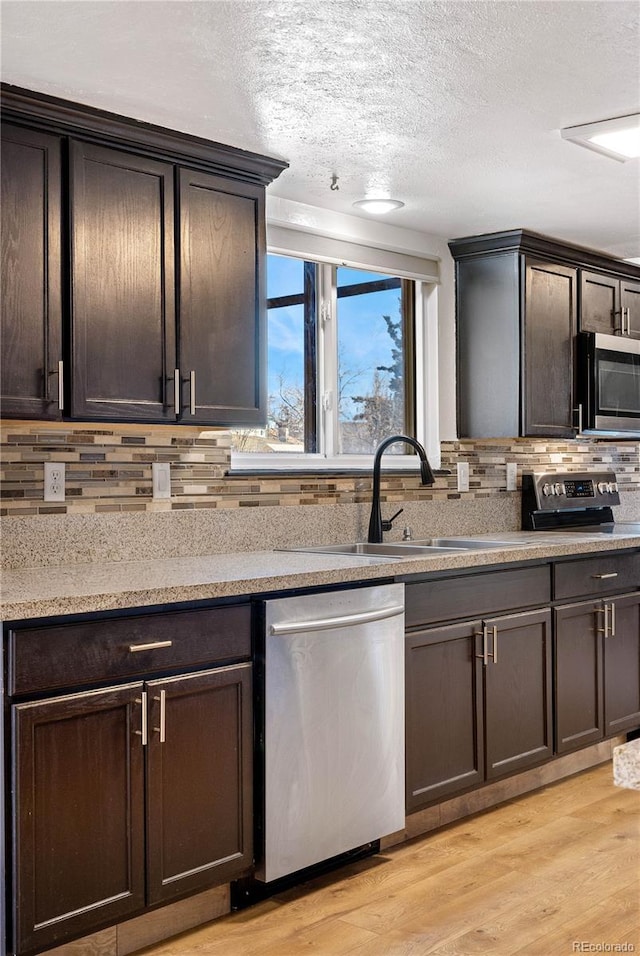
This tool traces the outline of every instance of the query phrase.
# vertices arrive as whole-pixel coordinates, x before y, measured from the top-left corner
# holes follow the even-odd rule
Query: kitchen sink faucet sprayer
[[[381,513],[380,500],[380,483],[381,461],[384,452],[392,443],[403,442],[413,447],[420,458],[421,480],[422,485],[432,485],[435,479],[424,448],[418,441],[410,437],[402,435],[395,435],[382,441],[378,447],[374,456],[372,503],[368,534],[368,543],[381,543],[383,539],[383,532],[390,530],[394,519],[401,513],[401,509],[389,520],[383,521]]]

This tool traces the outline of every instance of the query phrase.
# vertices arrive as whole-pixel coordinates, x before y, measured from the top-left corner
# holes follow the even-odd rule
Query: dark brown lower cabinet
[[[637,728],[640,724],[640,592],[609,599],[610,604],[608,634],[604,641],[604,727],[606,736]]]
[[[168,900],[236,877],[251,866],[253,861],[252,752],[252,688],[250,664],[241,664],[190,675],[149,682],[146,686],[149,697],[149,736],[147,773],[147,856],[148,902],[153,903]]]
[[[555,745],[557,753],[565,753],[601,740],[604,733],[603,665],[603,643],[598,630],[602,625],[602,602],[597,600],[581,602],[556,608],[555,617],[554,682],[555,686]]]
[[[406,790],[407,812],[411,812],[421,807],[483,782],[484,776],[482,685],[482,663],[478,660],[476,647],[480,621],[431,628],[408,634],[406,640]]]
[[[12,713],[15,754],[15,804],[18,808],[14,822],[15,925],[14,936],[16,953],[28,953],[89,932],[101,924],[120,921],[144,907],[144,755],[141,741],[143,684],[137,683],[15,706]]]
[[[407,770],[407,811],[411,812],[484,782],[533,766],[552,756],[551,643],[551,613],[548,608],[427,629],[407,634],[406,676]]]
[[[252,741],[251,664],[243,663],[177,677],[125,685],[13,706],[15,773],[14,865],[16,893],[14,937],[17,954],[31,953],[117,922],[142,911],[145,906],[183,896],[245,874],[252,866]]]
[[[554,659],[556,749],[558,753],[568,752],[640,725],[640,593],[636,593],[560,606],[555,611],[555,644]]]

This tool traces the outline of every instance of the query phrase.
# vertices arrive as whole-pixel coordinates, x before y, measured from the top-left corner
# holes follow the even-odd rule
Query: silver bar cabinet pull
[[[498,630],[497,625],[493,625],[493,653],[492,655],[494,664],[497,664],[498,660]]]
[[[147,692],[141,692],[141,698],[136,698],[136,703],[141,704],[141,731],[135,731],[135,734],[141,736],[141,742],[142,746],[146,746],[148,741],[147,709],[147,708]]]
[[[196,374],[195,370],[191,370],[190,375],[190,412],[193,417],[196,413]]]
[[[172,647],[172,640],[164,640],[166,641],[161,641],[139,644],[129,645],[129,653],[141,652],[161,648]]]
[[[176,416],[180,414],[181,409],[180,392],[181,385],[180,374],[180,370],[176,367],[174,370],[174,407]]]
[[[618,572],[611,572],[607,573],[602,573],[592,574],[592,578],[599,580],[603,580],[608,579],[615,578],[618,576]]]
[[[483,624],[482,631],[480,632],[475,632],[477,637],[482,637],[482,653],[475,656],[482,660],[485,667],[488,665],[488,629],[486,624]]]
[[[166,712],[165,708],[166,704],[166,691],[161,689],[159,697],[154,697],[154,700],[159,700],[160,704],[160,708],[159,727],[154,727],[154,730],[159,733],[159,741],[161,744],[165,743],[166,719]]]
[[[616,631],[615,603],[612,602],[609,607],[610,607],[610,631],[609,636],[614,638]]]

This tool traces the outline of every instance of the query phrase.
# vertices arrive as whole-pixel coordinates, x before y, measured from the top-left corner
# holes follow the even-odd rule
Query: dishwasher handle
[[[383,620],[402,615],[405,611],[402,604],[383,609],[356,613],[348,615],[299,621],[288,623],[277,623],[270,626],[270,635],[284,635],[302,633],[311,630],[326,630],[361,625]]]

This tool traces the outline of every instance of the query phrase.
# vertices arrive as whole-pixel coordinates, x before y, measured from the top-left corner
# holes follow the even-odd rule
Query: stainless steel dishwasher
[[[265,603],[264,716],[264,859],[256,874],[259,881],[268,882],[355,849],[405,826],[404,691],[404,584],[390,584],[273,600]]]

